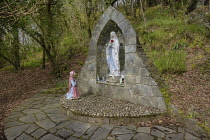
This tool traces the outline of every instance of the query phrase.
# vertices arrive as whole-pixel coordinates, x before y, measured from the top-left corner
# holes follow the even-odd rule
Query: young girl
[[[75,99],[79,98],[79,92],[78,94],[76,79],[75,81],[74,76],[77,74],[73,71],[70,72],[69,83],[69,89],[67,93],[66,94],[66,99]]]

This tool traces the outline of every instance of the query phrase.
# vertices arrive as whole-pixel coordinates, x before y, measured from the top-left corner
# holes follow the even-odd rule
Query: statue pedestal
[[[120,81],[120,76],[113,76],[115,77],[109,76],[107,80],[106,81],[106,82],[111,83],[119,83]]]

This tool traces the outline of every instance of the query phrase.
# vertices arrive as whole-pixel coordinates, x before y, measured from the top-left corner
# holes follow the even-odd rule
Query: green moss
[[[170,95],[168,91],[168,87],[164,87],[166,88],[161,88],[160,91],[162,92],[164,99],[167,109],[168,109],[168,108],[171,104],[171,102]]]

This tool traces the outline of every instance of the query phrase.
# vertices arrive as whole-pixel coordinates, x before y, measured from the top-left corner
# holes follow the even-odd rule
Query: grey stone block
[[[32,123],[37,121],[37,120],[33,114],[28,114],[30,115],[27,115],[23,117],[22,116],[19,120],[26,123]]]
[[[91,137],[90,140],[101,140],[106,138],[110,132],[112,130],[105,128],[100,128],[102,127],[98,128],[95,132]]]
[[[167,134],[166,136],[166,140],[184,140],[184,134],[182,133],[178,133],[176,134]]]
[[[102,17],[106,23],[107,20],[107,23],[110,18],[106,12],[104,12],[102,16]]]
[[[151,107],[155,107],[161,109],[162,110],[166,110],[166,105],[164,101],[164,98],[162,97],[150,97],[150,101],[152,105]]]
[[[120,13],[120,12],[115,9],[113,12],[111,19],[115,22],[117,22],[115,20]]]
[[[46,105],[44,105],[44,106],[40,108],[42,110],[53,108],[55,108],[59,107],[60,103],[59,105],[59,102],[55,103],[52,104],[46,103]],[[39,111],[40,111],[41,110],[39,110]]]
[[[135,84],[131,90],[131,93],[132,91],[134,95],[138,95],[143,96],[143,94],[140,90],[140,87],[138,83],[136,86]]]
[[[111,134],[112,135],[126,134],[130,134],[135,133],[134,130],[131,130],[127,127],[118,127],[114,128]]]
[[[130,37],[129,40],[129,45],[136,45],[137,41],[136,40],[136,36],[132,37]]]
[[[18,106],[17,109],[16,107],[14,111],[17,112],[21,111],[26,108],[24,107],[26,106]]]
[[[117,25],[120,27],[121,31],[122,30],[129,26],[130,24],[128,20],[126,19],[124,20]]]
[[[185,134],[185,140],[202,140],[200,138],[196,137],[191,134],[187,132]]]
[[[63,138],[67,138],[72,135],[74,134],[74,132],[70,130],[64,129],[64,128],[59,130],[56,132],[56,136],[57,135]]]
[[[124,20],[125,18],[123,14],[121,13],[117,14],[119,15],[113,20],[118,24]]]
[[[39,140],[62,140],[62,139],[52,134],[48,134],[44,136]]]
[[[43,110],[45,113],[50,114],[56,114],[54,115],[58,114],[61,114],[61,110],[58,108],[52,108],[54,109],[49,109]],[[67,91],[67,90],[66,89],[66,91]]]
[[[172,133],[176,133],[176,131],[162,126],[156,126],[153,128],[156,128],[167,134]]]
[[[35,115],[38,120],[42,120],[47,118],[47,115],[43,112],[41,111],[35,114]]]
[[[22,133],[29,125],[30,124],[24,124],[26,125],[17,126],[9,128],[4,130],[4,132],[8,140],[13,140],[14,139]]]
[[[123,35],[127,37],[135,37],[136,39],[136,34],[132,26],[130,25],[128,26],[124,29],[122,31]]]
[[[18,121],[13,121],[11,122],[7,122],[4,127],[7,128],[20,125],[24,125],[25,123]]]
[[[31,114],[36,113],[40,111],[39,109],[26,109],[22,111],[23,113],[27,114]]]
[[[33,132],[39,128],[36,124],[30,124],[30,125],[25,131],[25,133],[29,134]]]
[[[95,37],[91,37],[90,44],[89,42],[89,47],[96,47],[97,45],[97,41]]]
[[[95,28],[95,29],[92,33],[92,37],[97,40],[98,40],[100,33],[102,30],[102,26],[101,25],[97,25]]]
[[[130,54],[125,54],[125,63],[133,64],[135,60],[135,53],[128,53]],[[129,69],[128,67],[127,69]]]
[[[179,127],[178,128],[178,132],[184,133],[185,131],[183,128]]]
[[[162,138],[166,137],[165,136],[165,133],[161,132],[161,131],[156,129],[152,129],[151,134],[151,135],[156,136]]]
[[[68,140],[80,140],[82,139],[72,136],[67,139]]]
[[[151,86],[139,84],[138,88],[139,88],[140,93],[141,93],[145,96],[155,96],[152,94],[152,90]]]
[[[36,140],[34,138],[24,133],[20,135],[16,140]]]
[[[86,70],[91,71],[95,71],[96,67],[96,62],[94,62],[88,65],[88,69]]]
[[[115,137],[119,140],[129,140],[135,135],[133,134],[125,134],[123,135],[116,135]]]
[[[62,114],[50,114],[48,115],[51,120],[55,123],[58,124],[62,122],[63,122],[68,119],[67,116],[66,116]]]
[[[87,65],[91,63],[96,62],[96,56],[89,56],[86,61],[87,61]]]
[[[134,103],[140,104],[148,107],[151,107],[150,100],[146,97],[138,95],[134,95],[133,102]]]
[[[105,25],[106,25],[107,21],[106,21],[101,17],[98,21],[97,25],[100,25],[102,28],[102,30]]]
[[[125,53],[135,53],[136,51],[136,45],[129,45],[125,46]]]
[[[39,128],[39,129],[32,133],[31,136],[36,137],[34,138],[38,139],[42,136],[47,133],[47,131],[43,129]]]
[[[144,133],[148,133],[148,135],[151,131],[151,127],[138,127],[137,132]]]
[[[142,133],[138,133],[131,139],[134,140],[154,140],[154,137],[148,134]]]
[[[89,123],[85,123],[77,121],[74,121],[74,122],[64,127],[67,129],[77,132],[81,133],[85,133],[91,126]]]
[[[149,71],[145,68],[141,68],[140,71],[140,75],[144,77],[150,76],[150,75]]]
[[[114,10],[115,9],[111,6],[110,5],[106,11],[105,11],[110,18],[111,18]]]
[[[136,58],[134,64],[138,67],[140,68],[139,70],[139,74],[141,74],[141,69],[142,68],[145,68],[145,65],[141,59],[136,55]]]
[[[163,97],[163,96],[158,87],[159,86],[151,86],[152,90],[153,97],[154,96],[159,97]]]
[[[125,85],[131,85],[135,84],[135,77],[134,76],[125,74],[125,80],[124,81]]]
[[[88,139],[92,136],[90,135],[94,135],[93,134],[97,129],[99,126],[93,126],[89,128],[85,133],[83,137],[84,139]]]
[[[141,79],[140,84],[152,86],[156,86],[157,85],[153,78],[149,77],[141,77]]]
[[[75,132],[73,136],[78,137],[84,136],[82,135],[85,133],[76,132],[76,134]]]
[[[43,120],[36,122],[36,124],[43,128],[47,130],[56,126],[55,122],[54,124],[50,119],[47,119]]]
[[[138,74],[139,68],[134,65],[132,65],[128,67],[125,67],[125,74],[130,75],[132,75],[134,77]]]

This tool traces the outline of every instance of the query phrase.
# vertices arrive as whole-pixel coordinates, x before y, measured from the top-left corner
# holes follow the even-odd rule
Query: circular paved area
[[[164,111],[156,108],[142,106],[137,104],[131,103],[127,101],[116,100],[111,98],[101,96],[93,95],[89,95],[77,100],[71,100],[64,98],[64,95],[61,99],[61,106],[71,111],[81,115],[85,115],[95,117],[137,117],[150,116],[148,115],[154,116],[159,114],[164,113]]]
[[[31,140],[35,139],[46,140],[60,140],[64,139],[71,140],[81,140],[85,139],[96,140],[100,140],[104,139],[109,140],[113,140],[117,139],[122,140],[153,140],[155,139],[160,140],[164,139],[169,140],[207,140],[209,139],[189,130],[178,127],[164,127],[160,126],[148,127],[123,126],[103,125],[99,125],[77,121],[69,120],[66,116],[62,114],[59,108],[61,95],[47,94],[38,94],[33,97],[16,108],[6,119],[4,131],[6,136],[8,140],[14,140],[12,139],[21,140]]]

